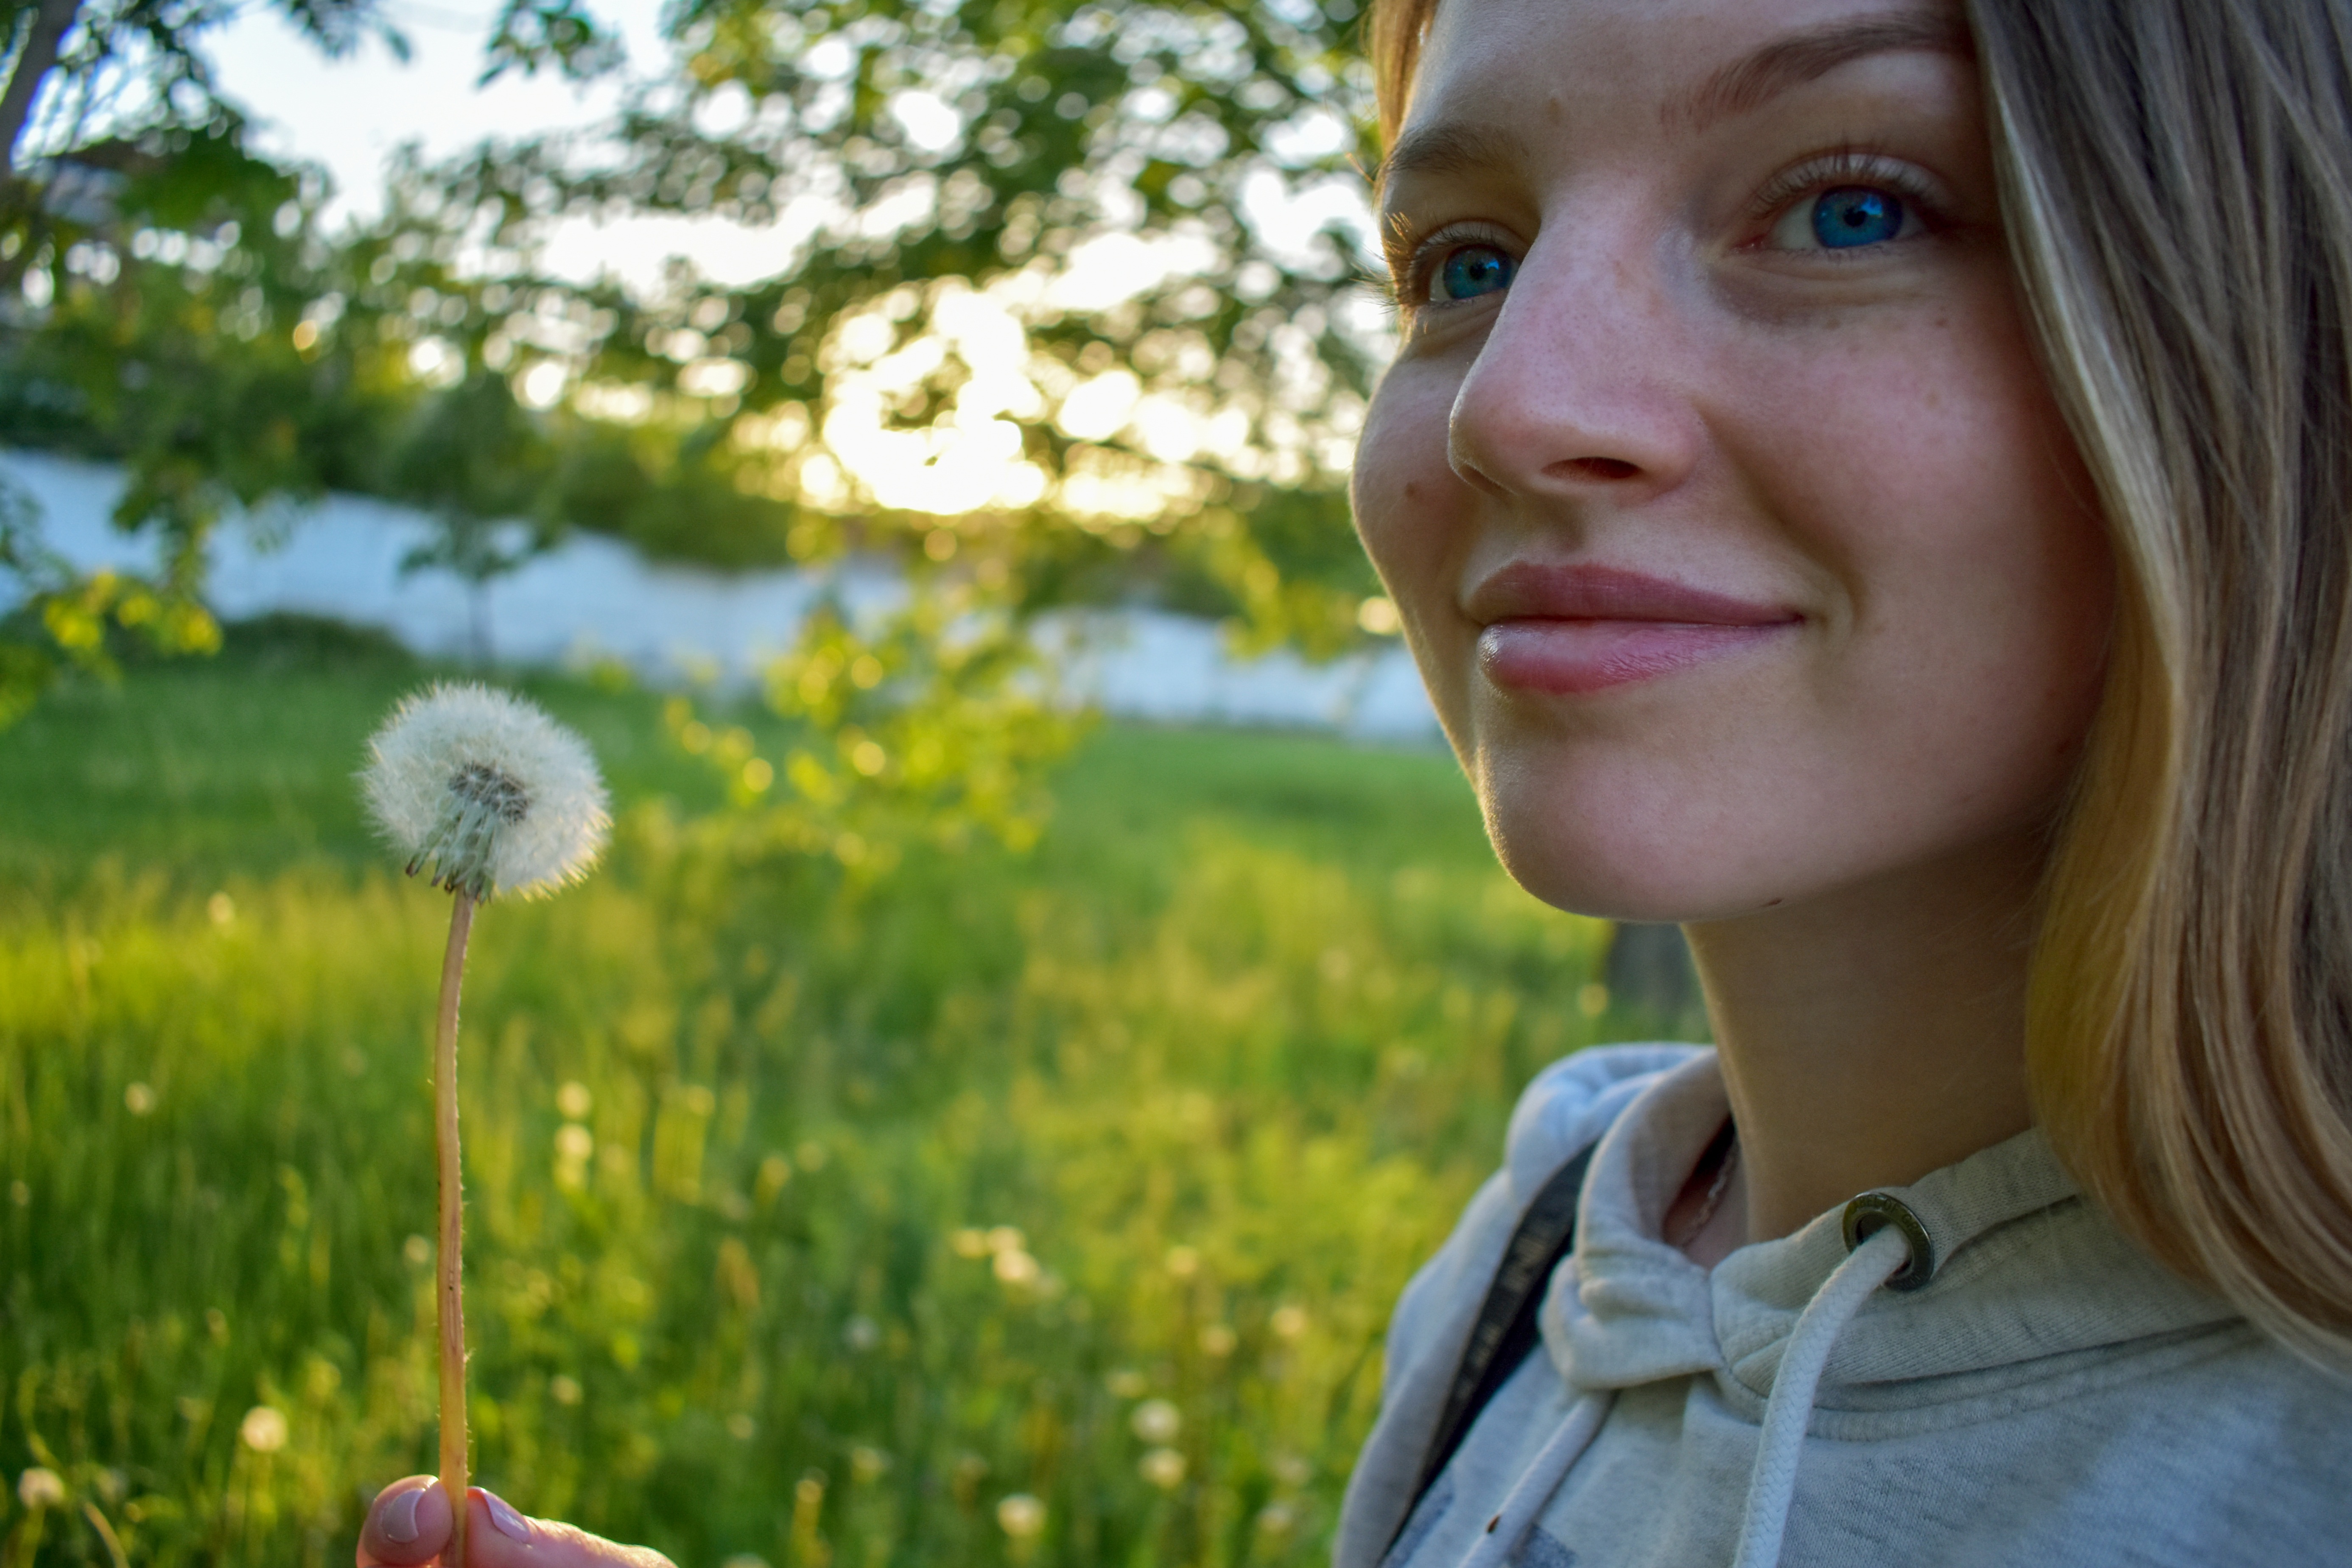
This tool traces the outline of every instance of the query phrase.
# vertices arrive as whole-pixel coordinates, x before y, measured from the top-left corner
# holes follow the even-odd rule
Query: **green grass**
[[[863,889],[803,862],[746,859],[690,825],[718,799],[703,771],[664,741],[655,699],[574,682],[525,683],[603,753],[622,825],[606,867],[562,899],[484,912],[467,980],[464,1034],[473,1405],[479,1478],[521,1507],[664,1549],[683,1564],[1259,1564],[1321,1563],[1345,1473],[1375,1407],[1381,1332],[1393,1296],[1494,1162],[1511,1098],[1537,1067],[1625,1023],[1582,1013],[1601,930],[1538,908],[1499,875],[1449,760],[1297,737],[1105,728],[1061,773],[1055,825],[1033,854],[919,855]],[[374,1488],[433,1463],[428,1024],[446,901],[393,875],[361,823],[349,782],[362,736],[419,674],[396,657],[278,639],[60,695],[0,743],[0,1470],[58,1469],[73,1496],[64,1513],[0,1500],[0,1562],[108,1562],[87,1503],[140,1563],[341,1563]],[[997,1504],[1014,1492],[1044,1500],[1043,1533],[1009,1537]],[[283,1415],[289,1440],[266,1452],[239,1437],[257,1406]],[[1172,1440],[1139,1436],[1136,1412],[1157,1400],[1180,1415]]]

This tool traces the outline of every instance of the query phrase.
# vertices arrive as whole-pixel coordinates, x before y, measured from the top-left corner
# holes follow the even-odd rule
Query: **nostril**
[[[1640,470],[1635,464],[1622,460],[1601,458],[1584,458],[1550,464],[1547,471],[1559,478],[1590,480],[1622,480],[1634,478]]]

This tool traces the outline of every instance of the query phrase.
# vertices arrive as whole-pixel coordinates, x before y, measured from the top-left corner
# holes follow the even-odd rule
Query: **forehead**
[[[1970,51],[1964,18],[1953,0],[1440,0],[1421,57],[1398,151],[1407,153],[1419,131],[1526,121],[1530,114],[1551,125],[1633,118],[1666,132],[1687,129],[1743,110],[1797,82],[1822,75],[1855,58],[1897,50]]]

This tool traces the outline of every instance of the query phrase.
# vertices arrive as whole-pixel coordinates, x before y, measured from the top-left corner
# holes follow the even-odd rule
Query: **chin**
[[[1489,837],[1506,869],[1526,891],[1547,904],[1571,913],[1619,921],[1682,923],[1742,915],[1776,901],[1768,879],[1757,875],[1738,851],[1669,814],[1612,807],[1595,801],[1527,800],[1506,790],[1487,795],[1484,807]]]
[[[1481,736],[1470,770],[1491,842],[1507,870],[1531,896],[1564,911],[1612,921],[1685,924],[1739,918],[1797,904],[1904,858],[1906,823],[1888,820],[1886,805],[1822,812],[1819,801],[1841,794],[1838,781],[1751,751],[1528,743],[1525,735]]]

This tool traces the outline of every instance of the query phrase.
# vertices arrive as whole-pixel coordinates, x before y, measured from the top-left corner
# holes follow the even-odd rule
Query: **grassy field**
[[[604,870],[555,901],[489,908],[478,929],[465,1013],[469,1307],[478,1476],[522,1508],[661,1547],[683,1564],[1258,1564],[1320,1563],[1347,1468],[1374,1409],[1382,1323],[1395,1292],[1493,1163],[1516,1089],[1542,1063],[1639,1021],[1587,1015],[1601,929],[1541,910],[1497,873],[1449,761],[1293,737],[1105,728],[1061,773],[1055,826],[1034,853],[919,857],[866,889],[791,861],[747,859],[691,827],[716,791],[664,737],[653,697],[550,680],[530,689],[596,743],[614,784],[621,828]],[[373,1489],[433,1463],[428,1022],[446,900],[399,879],[365,835],[349,783],[363,735],[419,672],[391,656],[284,637],[64,696],[0,739],[0,1563],[110,1562],[187,1563],[343,1563]],[[13,1483],[37,1464],[63,1477],[64,1505],[28,1510]]]

